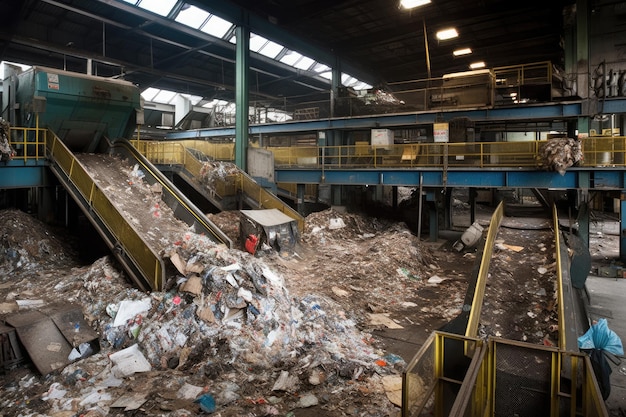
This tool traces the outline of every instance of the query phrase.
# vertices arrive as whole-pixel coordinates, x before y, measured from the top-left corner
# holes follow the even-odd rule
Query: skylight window
[[[268,41],[269,40],[259,35],[252,33],[251,32],[250,39],[250,50],[256,52],[257,52],[262,48],[265,46]]]
[[[327,72],[322,72],[318,74],[320,76],[329,80],[333,79],[332,78],[332,71],[325,71]]]
[[[160,90],[152,87],[149,87],[141,93],[141,95],[145,100],[150,102],[154,101],[154,97],[160,92]]]
[[[138,2],[138,0],[124,0],[124,1],[133,5],[136,5]]]
[[[168,16],[174,6],[178,0],[140,0],[137,6],[144,9],[162,16]]]
[[[349,86],[355,82],[358,81],[353,77],[347,74],[343,73],[342,72],[341,81],[344,86]]]
[[[180,94],[180,96],[185,98],[189,100],[192,106],[196,106],[203,98],[204,97],[188,94]]]
[[[180,23],[184,24],[198,30],[210,15],[208,12],[195,6],[190,5],[186,4],[183,8],[178,14],[175,20]]]
[[[299,53],[294,51],[289,50],[286,55],[281,58],[280,61],[288,65],[293,66],[303,56]]]
[[[230,30],[233,26],[232,23],[212,14],[208,21],[201,29],[202,32],[209,34],[218,38],[223,38]]]
[[[313,71],[317,73],[322,73],[327,71],[331,71],[331,68],[324,64],[318,63],[316,63],[312,70]]]
[[[372,86],[364,82],[360,81],[359,81],[351,87],[358,91],[363,90],[367,90],[372,88]]]
[[[207,108],[222,107],[227,105],[228,103],[227,101],[216,99],[214,99],[210,102],[206,103],[201,107]]]
[[[281,45],[272,41],[268,41],[268,43],[261,49],[258,52],[263,55],[270,58],[275,59],[278,55],[284,48],[285,47]]]
[[[251,33],[250,42],[250,50],[261,54],[270,58],[275,59],[278,55],[284,48],[284,46],[269,40],[257,34]]]
[[[160,90],[158,94],[152,99],[153,102],[165,104],[170,104],[170,103],[177,93],[172,91],[166,90]]]
[[[294,64],[295,67],[304,70],[308,70],[315,62],[314,60],[308,57],[304,56],[302,56],[302,57],[299,61]]]

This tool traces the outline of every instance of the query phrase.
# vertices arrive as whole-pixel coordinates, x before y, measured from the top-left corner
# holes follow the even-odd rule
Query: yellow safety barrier
[[[401,417],[408,417],[430,415],[438,417],[476,417],[510,415],[527,415],[601,417],[608,417],[589,357],[583,353],[562,351],[556,348],[495,338],[485,341],[442,332],[434,332],[408,364],[403,374]],[[464,349],[468,344],[472,348]],[[472,353],[466,356],[465,351]]]
[[[10,127],[9,138],[9,143],[10,145],[16,153],[13,159],[26,161],[31,160],[43,159],[47,157],[46,152],[46,142],[48,133],[48,129],[38,128]]]
[[[130,224],[126,221],[126,217],[118,211],[66,146],[57,136],[50,132],[48,137],[52,138],[47,141],[48,153],[65,177],[81,195],[87,206],[82,208],[89,211],[85,214],[92,216],[89,212],[93,211],[109,232],[109,244],[113,250],[121,250],[141,272],[142,277],[131,277],[143,290],[161,290],[164,280],[164,267],[158,255],[152,251]],[[147,280],[148,288],[143,280]]]
[[[558,212],[555,204],[552,208],[553,216],[553,228],[555,236],[555,247],[557,282],[557,289],[558,321],[559,335],[558,346],[564,349],[567,347],[566,333],[565,331],[566,327],[565,318],[564,296],[561,251],[561,241],[559,223]]]
[[[168,142],[133,141],[134,146],[149,160],[155,164],[175,164],[182,165],[194,178],[200,178],[204,163],[197,158],[193,151],[200,152],[205,156],[211,156],[204,153],[211,150],[214,154],[229,155],[234,151],[232,144],[212,144],[221,146],[209,146],[203,145],[204,141],[196,140]],[[234,195],[241,192],[257,203],[259,208],[269,209],[274,208],[295,219],[298,223],[299,232],[304,232],[304,219],[300,214],[274,195],[263,188],[244,172],[239,171],[235,174],[228,175],[215,184],[215,193],[221,198]]]
[[[478,329],[482,308],[483,301],[489,270],[491,260],[496,237],[503,217],[504,206],[502,201],[494,212],[491,219],[484,248],[479,270],[473,299],[467,327],[465,333],[465,337],[475,337],[478,333]]]
[[[275,166],[279,168],[305,168],[309,167],[322,168],[395,168],[504,168],[509,167],[535,169],[541,169],[540,148],[548,141],[497,142],[424,143],[372,146],[367,142],[356,142],[355,145],[327,146],[270,147],[265,148],[274,154]],[[135,146],[154,163],[163,164],[180,164],[185,162],[184,149],[196,149],[216,160],[232,160],[231,156],[234,152],[234,143],[214,144],[199,140],[164,142],[134,141]],[[581,139],[584,160],[581,166],[607,167],[617,167],[626,166],[626,137],[591,137]]]

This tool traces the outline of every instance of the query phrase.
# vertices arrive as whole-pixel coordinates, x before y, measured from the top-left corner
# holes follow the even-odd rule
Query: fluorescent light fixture
[[[437,39],[441,40],[445,40],[452,39],[458,37],[458,33],[456,29],[454,28],[450,28],[442,30],[441,30],[436,33],[436,35]]]
[[[431,3],[431,0],[401,0],[400,3],[401,7],[405,8],[406,9],[410,9],[425,5]]]
[[[469,65],[471,69],[478,69],[483,68],[486,66],[484,61],[479,61],[481,62],[476,62],[472,63]]]
[[[458,49],[453,51],[453,55],[455,56],[459,56],[471,54],[472,52],[473,51],[469,48],[461,48],[463,49]]]

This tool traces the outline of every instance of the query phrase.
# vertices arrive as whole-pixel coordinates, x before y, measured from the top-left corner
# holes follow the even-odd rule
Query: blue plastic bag
[[[597,321],[597,323],[592,325],[586,333],[578,338],[578,347],[581,349],[593,349],[604,350],[612,354],[620,356],[624,354],[622,342],[619,336],[613,331],[608,328],[607,320],[603,318]]]

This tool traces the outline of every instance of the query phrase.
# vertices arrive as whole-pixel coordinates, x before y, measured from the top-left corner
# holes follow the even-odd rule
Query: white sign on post
[[[433,125],[434,137],[434,142],[438,143],[439,142],[448,142],[449,140],[449,124],[447,123],[434,123]]]

